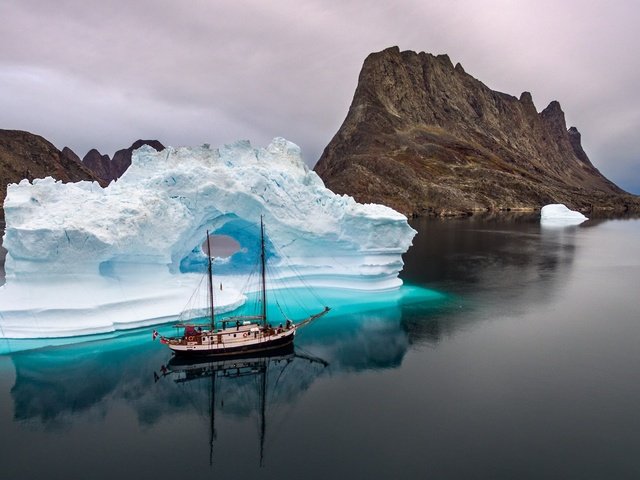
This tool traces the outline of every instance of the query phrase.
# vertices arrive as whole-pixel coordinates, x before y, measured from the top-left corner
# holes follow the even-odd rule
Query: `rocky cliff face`
[[[5,130],[0,130],[0,198],[3,202],[6,195],[6,188],[9,183],[17,183],[26,178],[30,180],[51,176],[59,180],[66,182],[84,180],[96,180],[97,178],[91,171],[80,162],[77,156],[73,151],[66,147],[61,151],[42,137],[25,131]],[[0,209],[0,221],[4,223],[4,211]]]
[[[100,183],[102,186],[106,186],[112,178],[111,173],[111,161],[108,155],[103,155],[96,148],[89,150],[82,160],[82,163],[88,168],[100,179]]]
[[[98,150],[94,149],[90,150],[81,161],[99,177],[102,185],[105,186],[111,181],[120,177],[127,169],[131,164],[132,152],[144,145],[149,145],[159,152],[166,148],[157,140],[137,140],[128,148],[119,150],[115,153],[113,159],[110,159],[108,155],[102,155]]]
[[[365,60],[351,106],[343,125],[325,149],[315,168],[328,187],[337,193],[347,193],[360,202],[382,203],[409,215],[436,215],[461,214],[484,210],[535,209],[549,203],[564,203],[571,207],[586,211],[599,208],[619,211],[640,209],[640,199],[623,191],[603,176],[592,164],[581,146],[579,132],[572,126],[568,131],[560,104],[554,100],[539,114],[529,93],[525,92],[518,98],[492,90],[465,72],[460,64],[453,66],[448,56],[404,51],[394,47],[371,55]]]

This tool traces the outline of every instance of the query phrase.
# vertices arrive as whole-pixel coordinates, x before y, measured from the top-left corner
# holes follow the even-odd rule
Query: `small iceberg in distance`
[[[563,204],[549,204],[541,208],[541,225],[554,227],[555,226],[565,226],[578,225],[589,219],[580,212],[571,210]]]

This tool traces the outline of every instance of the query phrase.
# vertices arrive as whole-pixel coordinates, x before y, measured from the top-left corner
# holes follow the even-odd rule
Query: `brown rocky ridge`
[[[99,179],[101,185],[106,187],[112,178],[111,175],[111,160],[108,154],[103,155],[96,149],[94,148],[89,150],[82,160],[83,165],[90,169]]]
[[[343,124],[325,149],[315,168],[327,187],[337,193],[348,193],[359,202],[384,204],[410,216],[470,214],[477,211],[535,210],[548,203],[562,203],[580,211],[640,212],[640,197],[626,193],[606,178],[595,168],[582,148],[578,130],[574,126],[567,130],[564,114],[558,102],[554,100],[539,114],[528,91],[519,98],[492,90],[464,71],[460,63],[454,67],[448,56],[403,51],[393,47],[368,56],[363,65],[353,100]]]
[[[85,166],[80,162],[78,157],[72,150],[66,147],[61,151],[42,137],[25,131],[9,130],[0,130],[0,198],[3,203],[6,195],[7,184],[18,183],[25,178],[31,181],[36,178],[42,178],[49,176],[64,182],[73,182],[83,180],[97,181],[96,176]],[[4,223],[4,210],[0,208],[0,222]]]

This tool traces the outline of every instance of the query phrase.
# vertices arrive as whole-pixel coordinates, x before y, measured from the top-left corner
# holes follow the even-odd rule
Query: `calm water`
[[[171,366],[170,355],[143,330],[113,338],[92,338],[72,345],[24,350],[38,345],[0,340],[5,355],[0,356],[0,462],[2,479],[69,478],[115,479],[204,478],[354,478],[625,479],[640,478],[640,220],[594,221],[572,228],[543,230],[535,219],[516,217],[509,219],[424,220],[413,224],[419,232],[407,257],[403,277],[408,286],[395,294],[341,296],[340,292],[323,292],[336,306],[330,315],[300,333],[294,354],[235,365]]]

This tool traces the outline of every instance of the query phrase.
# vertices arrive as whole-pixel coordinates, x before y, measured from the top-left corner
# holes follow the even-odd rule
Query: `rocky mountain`
[[[324,151],[315,169],[333,192],[351,194],[358,202],[386,204],[408,215],[456,215],[488,210],[534,210],[548,203],[564,203],[569,207],[587,211],[598,209],[613,211],[640,210],[640,197],[628,194],[604,177],[593,165],[581,146],[580,134],[575,127],[567,128],[560,104],[554,100],[539,114],[529,93],[524,91],[519,98],[492,90],[466,72],[460,64],[453,65],[448,56],[403,51],[393,47],[368,56],[363,65],[353,100],[343,124]]]
[[[112,178],[111,171],[111,158],[107,155],[102,155],[98,150],[94,148],[87,153],[82,160],[82,163],[92,171],[99,179],[101,185],[104,186],[108,185]]]
[[[68,161],[70,162],[81,163],[81,160],[77,154],[72,150],[68,147],[65,146],[61,151],[61,155]]]
[[[102,185],[106,185],[111,181],[120,177],[131,164],[132,152],[144,145],[148,145],[158,151],[162,151],[166,148],[158,140],[137,140],[129,148],[118,150],[111,160],[108,155],[102,155],[98,150],[94,149],[90,150],[81,161],[99,177]]]
[[[42,137],[25,131],[9,130],[0,130],[0,197],[3,203],[6,195],[6,188],[9,183],[17,183],[26,178],[30,180],[51,176],[59,180],[66,182],[84,180],[97,180],[96,176],[85,166],[80,162],[76,154],[70,149],[66,147],[61,151]],[[4,222],[4,211],[0,210],[0,221]]]

